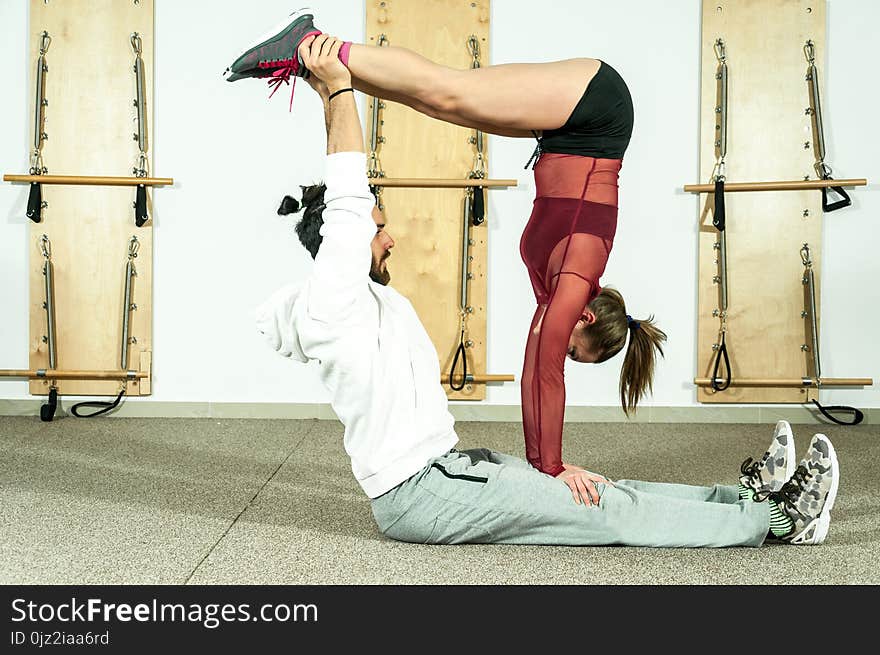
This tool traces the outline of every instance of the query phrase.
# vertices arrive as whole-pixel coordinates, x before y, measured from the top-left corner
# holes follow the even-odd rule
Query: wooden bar
[[[478,383],[478,384],[490,382],[511,382],[515,381],[515,376],[507,374],[482,374],[480,375],[469,375],[466,381],[468,383]],[[448,374],[443,374],[441,377],[441,384],[448,384],[450,383]],[[461,383],[461,376],[458,375],[453,376],[453,381],[457,383]]]
[[[783,181],[763,182],[725,183],[724,188],[725,193],[730,192],[738,192],[759,191],[816,190],[829,187],[851,187],[867,185],[867,180],[863,178],[857,179],[810,180],[802,181]],[[714,192],[715,188],[714,184],[684,185],[684,191],[690,193],[709,193]]]
[[[38,175],[9,175],[5,174],[2,181],[25,183],[37,182],[46,185],[76,185],[99,186],[165,186],[174,184],[173,178],[129,177],[83,176]]]
[[[87,380],[120,380],[148,378],[151,374],[147,371],[124,371],[120,370],[114,371],[54,370],[50,369],[40,370],[26,370],[0,369],[0,378],[52,379]]]
[[[509,179],[442,179],[420,178],[371,178],[370,183],[376,186],[384,187],[435,188],[499,187],[512,187],[517,186],[517,180]]]
[[[749,379],[743,378],[739,379],[733,378],[730,383],[730,387],[797,387],[804,388],[817,386],[814,380],[810,378],[794,379]],[[874,384],[872,378],[820,378],[821,387],[844,386],[870,386]],[[694,384],[701,387],[710,387],[712,382],[710,378],[695,378]]]

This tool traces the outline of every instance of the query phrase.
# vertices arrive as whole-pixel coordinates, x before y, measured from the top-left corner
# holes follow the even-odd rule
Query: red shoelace
[[[296,57],[291,59],[262,62],[258,64],[260,68],[270,69],[274,69],[269,76],[268,85],[273,88],[269,96],[270,99],[283,84],[289,84],[290,76],[294,77],[290,98],[289,111],[292,111],[292,105],[295,89],[296,77],[299,67]]]

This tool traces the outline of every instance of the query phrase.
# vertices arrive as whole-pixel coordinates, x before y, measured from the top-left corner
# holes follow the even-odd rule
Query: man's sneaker
[[[292,76],[305,77],[309,74],[298,54],[298,46],[308,36],[322,33],[313,26],[313,13],[309,8],[303,8],[293,13],[281,23],[261,37],[241,54],[227,70],[230,74],[227,80],[231,82],[250,77],[269,77],[279,69],[289,69]]]
[[[773,440],[759,462],[748,458],[742,463],[740,482],[746,489],[751,491],[751,497],[758,502],[765,500],[773,493],[779,492],[787,481],[791,478],[795,471],[796,461],[796,454],[793,435],[790,425],[787,421],[781,420],[776,423]]]
[[[833,446],[824,434],[816,434],[811,441],[808,452],[800,462],[790,481],[777,493],[770,496],[776,502],[780,510],[792,520],[793,525],[788,534],[778,537],[783,541],[793,544],[814,545],[822,543],[826,538],[830,523],[830,513],[835,501],[839,480],[839,471],[837,457]]]

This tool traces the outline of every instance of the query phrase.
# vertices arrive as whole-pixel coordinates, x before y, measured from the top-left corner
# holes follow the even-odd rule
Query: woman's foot
[[[290,76],[308,78],[308,72],[298,54],[298,46],[306,37],[322,33],[313,26],[313,12],[309,9],[303,8],[290,15],[287,19],[265,34],[239,56],[227,70],[230,74],[226,80],[231,82],[250,77],[262,78],[269,77],[283,78],[285,82]]]

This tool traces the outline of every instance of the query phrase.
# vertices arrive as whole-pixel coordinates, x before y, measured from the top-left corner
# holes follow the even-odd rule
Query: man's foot
[[[308,72],[298,54],[298,46],[308,36],[322,33],[313,26],[313,13],[309,8],[303,8],[293,13],[283,22],[264,35],[242,53],[227,70],[230,74],[226,80],[231,82],[250,77],[262,78],[267,77],[282,78],[286,82],[289,77],[308,77]]]
[[[749,458],[742,463],[740,482],[744,490],[741,490],[741,496],[761,502],[772,494],[780,491],[785,483],[791,478],[795,471],[796,461],[796,454],[793,435],[790,425],[787,421],[781,420],[776,423],[773,440],[761,460],[756,462]]]
[[[791,480],[785,484],[779,492],[770,496],[784,515],[791,519],[792,525],[788,533],[776,537],[788,543],[802,545],[820,545],[826,538],[830,523],[830,512],[833,507],[839,483],[839,473],[837,457],[833,446],[824,434],[816,434],[811,441],[808,452],[800,462]]]

